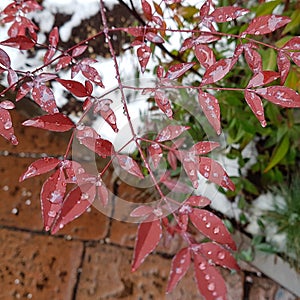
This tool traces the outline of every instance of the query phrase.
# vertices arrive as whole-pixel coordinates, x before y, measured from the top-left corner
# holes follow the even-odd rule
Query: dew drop
[[[208,288],[209,291],[213,291],[215,288],[215,284],[214,283],[210,283],[207,288]]]
[[[11,211],[12,214],[17,215],[18,215],[19,211],[18,208],[13,208]]]
[[[162,216],[163,214],[163,213],[161,209],[162,208],[157,208],[153,210],[153,213],[158,217]]]
[[[25,201],[25,204],[29,206],[30,204],[31,206],[31,201],[32,200],[28,199]]]
[[[59,227],[61,230],[64,226],[65,225],[61,223],[59,226]]]
[[[199,264],[199,269],[203,271],[204,270],[206,269],[206,264],[207,263],[203,262]]]
[[[262,111],[258,111],[255,113],[259,116],[262,116],[263,114],[263,112]]]
[[[204,175],[205,178],[208,178],[209,177],[209,173],[207,172],[205,172]]]
[[[181,274],[182,273],[182,269],[180,268],[176,268],[176,272],[175,270],[176,274]]]
[[[194,174],[195,176],[195,171],[193,170],[192,169],[189,173],[189,175],[193,176]]]
[[[51,209],[48,213],[48,216],[52,218],[54,218],[56,216],[56,212],[52,210]]]
[[[204,278],[207,280],[210,280],[210,275],[206,274]]]
[[[220,232],[220,228],[219,227],[215,227],[217,228],[214,228],[213,232],[214,234],[218,234]]]
[[[211,223],[209,221],[205,226],[207,227],[205,228],[210,228],[211,227]]]
[[[81,198],[81,200],[87,200],[89,197],[89,195],[85,193],[82,193]]]
[[[7,130],[11,128],[12,128],[12,122],[8,120],[4,125],[4,128]]]
[[[223,260],[225,257],[225,252],[219,252],[217,256],[219,259]]]
[[[50,196],[49,201],[53,203],[58,203],[62,202],[63,198],[63,196],[59,191],[56,191],[52,192]]]
[[[18,141],[15,135],[12,135],[10,139],[11,143],[14,145],[18,145]]]
[[[78,170],[78,174],[82,174],[86,171],[82,168],[79,168]]]
[[[204,222],[207,221],[207,217],[205,216],[203,216],[202,219]]]

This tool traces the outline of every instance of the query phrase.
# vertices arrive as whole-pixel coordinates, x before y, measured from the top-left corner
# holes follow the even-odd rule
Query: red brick
[[[33,178],[28,179],[20,183],[18,181],[19,176],[25,171],[27,167],[34,159],[11,157],[6,157],[0,160],[0,174],[1,178],[0,187],[0,193],[1,197],[0,206],[0,223],[7,226],[33,230],[42,230],[43,225],[42,221],[40,203],[40,192],[43,182],[49,175],[38,176]],[[108,231],[109,219],[93,207],[90,212],[86,212],[77,219],[65,226],[66,227],[57,234],[66,234],[76,238],[88,240],[96,240],[104,238]],[[15,215],[13,212],[17,212]]]
[[[275,282],[268,278],[253,277],[253,282],[251,287],[249,296],[249,300],[258,300],[275,299],[275,295],[276,291],[278,288],[278,286]]]
[[[29,153],[45,153],[53,155],[63,155],[67,146],[68,138],[67,140],[68,133],[55,133],[32,127],[25,127],[20,124],[27,119],[24,115],[17,111],[11,111],[13,124],[15,130],[15,134],[19,140],[19,144],[16,146],[10,145],[12,144],[1,137],[0,140],[0,151],[8,151],[14,153],[22,153],[20,152]],[[37,111],[36,115],[39,115]]]
[[[71,300],[77,276],[77,270],[80,264],[83,248],[82,244],[79,242],[60,239],[49,236],[40,236],[27,233],[0,229],[0,251],[1,255],[0,274],[1,287],[0,296],[0,300],[23,299],[44,299]]]
[[[113,246],[105,245],[99,245],[96,247],[88,247],[86,251],[82,272],[78,288],[76,300],[101,299],[122,299],[126,300],[149,299],[189,300],[196,299],[202,299],[199,295],[195,284],[193,280],[193,272],[191,270],[173,292],[169,295],[165,295],[165,291],[171,264],[171,260],[153,254],[149,256],[138,270],[133,273],[130,272],[131,266],[132,251]]]

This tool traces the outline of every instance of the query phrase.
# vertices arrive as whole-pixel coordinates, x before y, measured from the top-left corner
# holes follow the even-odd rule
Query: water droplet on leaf
[[[51,209],[48,213],[48,216],[52,218],[54,218],[56,216],[56,212],[52,210]]]

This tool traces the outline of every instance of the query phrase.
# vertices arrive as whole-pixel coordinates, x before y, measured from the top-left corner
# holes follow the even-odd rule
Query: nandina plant
[[[243,93],[246,103],[258,120],[257,126],[267,126],[262,99],[287,108],[300,107],[300,97],[298,93],[285,85],[291,64],[300,65],[300,37],[287,38],[280,47],[266,43],[263,37],[283,28],[290,22],[290,17],[272,14],[253,16],[247,8],[235,6],[217,7],[210,0],[205,2],[199,10],[179,0],[154,2],[142,0],[140,13],[133,5],[129,7],[121,1],[137,18],[141,26],[121,28],[109,27],[104,2],[100,0],[99,17],[102,21],[102,29],[68,49],[63,49],[60,43],[59,28],[53,27],[45,43],[40,42],[37,35],[39,28],[28,15],[44,8],[34,0],[14,0],[1,13],[1,22],[7,25],[7,38],[0,41],[0,72],[6,82],[6,88],[1,92],[0,113],[0,134],[14,145],[18,145],[9,111],[15,107],[14,101],[6,100],[7,92],[14,92],[16,103],[28,95],[46,114],[25,121],[23,125],[59,132],[71,131],[67,149],[62,154],[62,158],[52,157],[41,158],[32,163],[20,177],[20,181],[42,174],[52,172],[42,186],[40,198],[44,229],[54,234],[65,225],[81,215],[97,200],[104,208],[111,204],[111,194],[103,180],[105,174],[113,163],[141,182],[148,176],[159,197],[152,205],[142,204],[131,210],[130,217],[139,221],[132,265],[132,271],[136,270],[148,255],[155,250],[164,233],[170,236],[179,235],[187,243],[173,258],[167,288],[169,294],[193,264],[198,290],[207,299],[226,299],[226,286],[217,266],[235,270],[239,269],[232,252],[236,250],[236,245],[221,219],[205,208],[209,206],[210,200],[202,195],[198,180],[201,176],[225,189],[234,190],[234,185],[220,163],[207,155],[220,145],[210,140],[194,140],[192,145],[185,144],[185,134],[191,130],[190,126],[176,123],[176,104],[168,91],[186,89],[197,93],[197,104],[218,136],[222,133],[220,104],[215,95],[217,91],[234,91]],[[114,99],[107,98],[108,92],[98,93],[104,86],[100,73],[94,65],[97,61],[89,56],[87,49],[90,42],[104,36],[113,63],[122,105],[129,127],[131,137],[118,150],[110,139],[103,138],[92,126],[84,124],[84,117],[90,114],[103,119],[111,128],[112,132],[118,132],[118,119],[113,108]],[[116,31],[128,34],[132,39],[130,51],[139,63],[141,76],[146,72],[150,60],[154,58],[156,78],[154,85],[139,87],[125,83],[120,73],[120,65],[110,38]],[[138,95],[148,95],[151,110],[158,109],[160,119],[168,121],[158,133],[145,136],[140,134],[133,125],[125,90],[132,90]],[[75,97],[81,99],[83,114],[76,121],[63,113],[54,96],[52,82],[57,82]],[[35,53],[44,49],[43,62],[33,70],[17,70],[12,67],[8,47]],[[106,159],[103,167],[95,174],[91,174],[79,161],[75,161],[70,155],[75,140],[95,153],[99,159]],[[245,86],[223,86],[224,79],[229,77],[238,65],[251,70],[251,77]],[[277,71],[263,69],[261,50],[272,48],[277,54]],[[171,52],[164,46],[175,33],[180,39],[179,50]],[[229,39],[234,46],[228,54],[218,51],[220,39]],[[130,142],[134,144],[140,159],[122,151]],[[178,168],[185,173],[191,183],[175,181]],[[168,168],[162,173],[157,171],[164,158]],[[223,32],[224,24],[234,29]],[[62,78],[62,71],[69,74],[69,78]],[[159,48],[163,55],[156,57]],[[179,198],[169,196],[181,194]]]

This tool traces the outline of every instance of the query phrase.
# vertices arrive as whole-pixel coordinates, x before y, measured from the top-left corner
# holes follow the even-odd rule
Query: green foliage
[[[285,185],[281,184],[279,188],[274,189],[274,192],[282,196],[285,202],[276,201],[276,198],[274,198],[274,207],[265,213],[262,218],[265,226],[276,226],[277,230],[277,233],[282,233],[286,235],[286,245],[287,253],[285,254],[290,262],[296,269],[300,269],[300,230],[299,232],[300,224],[300,175],[298,172],[293,178],[290,185]]]

